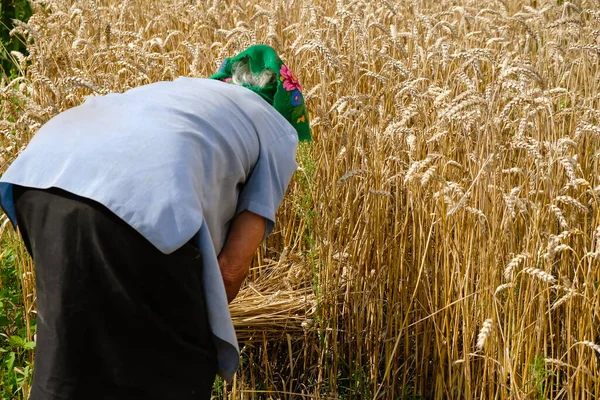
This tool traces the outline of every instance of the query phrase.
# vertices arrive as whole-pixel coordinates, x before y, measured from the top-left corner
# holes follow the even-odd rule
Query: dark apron
[[[163,254],[142,236],[101,204],[58,189],[38,190],[14,186],[13,193],[18,224],[25,243],[35,263],[37,294],[37,339],[31,400],[156,399],[209,399],[216,372],[216,352],[208,322],[201,279],[202,267],[199,250],[190,242],[168,255]]]

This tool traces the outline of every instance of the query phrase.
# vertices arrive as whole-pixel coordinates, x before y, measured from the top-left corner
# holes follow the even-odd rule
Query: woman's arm
[[[247,275],[255,253],[257,249],[264,237],[266,226],[265,218],[249,211],[243,211],[234,218],[231,224],[229,234],[221,252],[218,257],[219,265],[223,279],[229,304],[235,298],[238,293],[243,282]]]

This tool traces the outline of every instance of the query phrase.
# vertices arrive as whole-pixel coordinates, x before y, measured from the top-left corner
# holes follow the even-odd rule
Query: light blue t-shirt
[[[207,311],[218,353],[219,375],[229,380],[238,368],[239,352],[217,259],[225,241],[231,219],[241,211],[248,210],[267,218],[267,236],[274,226],[276,212],[297,165],[295,159],[298,141],[294,128],[273,108],[258,95],[242,87],[214,80],[194,78],[179,78],[172,82],[159,82],[135,88],[123,93],[90,98],[81,105],[57,115],[43,126],[0,179],[0,204],[16,227],[16,220],[12,195],[12,184],[36,188],[56,187],[103,204],[142,235],[164,254],[172,253],[199,232],[199,245],[202,255]]]

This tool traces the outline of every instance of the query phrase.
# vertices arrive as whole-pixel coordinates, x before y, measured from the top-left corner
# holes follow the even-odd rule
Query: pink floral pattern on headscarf
[[[297,78],[288,67],[283,63],[280,70],[280,79],[283,83],[283,86],[286,91],[292,91],[296,89],[302,91],[302,88]]]

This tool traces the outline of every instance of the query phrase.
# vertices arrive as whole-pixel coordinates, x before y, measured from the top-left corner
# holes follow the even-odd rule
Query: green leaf
[[[10,336],[8,342],[10,345],[22,348],[25,344],[25,339],[15,335],[16,336]]]
[[[8,371],[12,371],[14,366],[16,355],[14,352],[10,352],[5,362],[6,363],[7,369]]]
[[[36,342],[32,341],[27,341],[23,346],[23,348],[27,350],[31,350],[35,349],[36,345]]]
[[[6,326],[9,325],[10,321],[9,320],[6,316],[0,316],[0,327]]]
[[[19,329],[17,331],[17,335],[21,337],[27,337],[27,326],[26,328],[24,321],[23,323]]]

